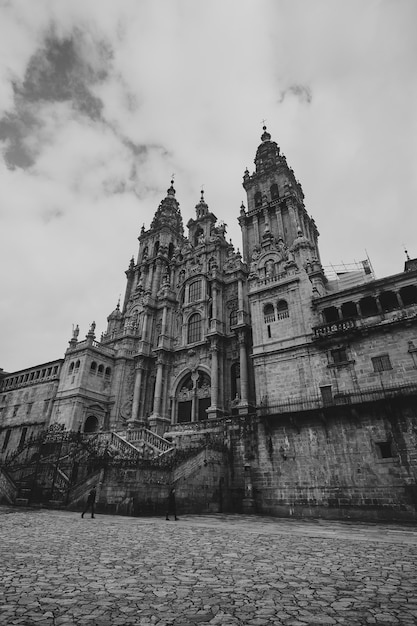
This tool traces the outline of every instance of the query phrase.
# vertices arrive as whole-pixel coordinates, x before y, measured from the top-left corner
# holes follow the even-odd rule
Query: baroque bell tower
[[[255,160],[255,170],[251,175],[246,168],[243,180],[243,186],[247,194],[247,213],[243,204],[239,221],[242,229],[243,247],[243,259],[249,264],[253,258],[253,254],[258,255],[273,242],[281,249],[289,249],[297,238],[301,236],[305,238],[309,244],[311,256],[319,259],[319,253],[317,239],[319,234],[314,221],[307,213],[304,204],[304,194],[300,183],[296,180],[293,170],[288,166],[285,156],[280,153],[280,149],[275,141],[271,141],[271,136],[264,125],[260,144],[257,150]]]

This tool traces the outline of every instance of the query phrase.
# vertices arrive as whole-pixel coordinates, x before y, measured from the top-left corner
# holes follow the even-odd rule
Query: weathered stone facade
[[[89,476],[85,450],[92,450],[96,469],[102,462],[101,503],[104,510],[131,513],[160,510],[168,484],[177,483],[182,506],[187,510],[216,509],[256,511],[278,515],[359,516],[416,519],[417,452],[417,269],[413,259],[408,259],[403,272],[377,281],[367,260],[360,267],[328,277],[320,261],[317,225],[305,209],[303,189],[265,127],[252,174],[246,171],[242,182],[248,196],[237,217],[242,231],[242,256],[225,237],[225,227],[209,209],[203,193],[185,233],[173,183],[158,207],[148,230],[141,228],[138,256],[128,264],[125,298],[107,318],[107,331],[97,341],[94,321],[83,341],[76,327],[63,360],[21,372],[2,375],[0,395],[0,458],[17,458],[26,441],[51,425],[95,439],[95,448],[85,446],[71,461],[61,461],[61,484],[68,480],[66,501],[75,504],[98,473]],[[83,463],[83,485],[72,484],[66,473],[77,463]],[[46,453],[42,456],[44,485],[54,466]],[[201,462],[202,449],[215,460],[209,468]],[[144,487],[142,463],[148,463],[148,487]],[[158,466],[155,456],[173,460]],[[15,475],[24,475],[22,461]]]

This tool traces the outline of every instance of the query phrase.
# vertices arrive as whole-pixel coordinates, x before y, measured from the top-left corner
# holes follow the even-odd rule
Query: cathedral
[[[107,317],[107,329],[98,339],[94,321],[83,340],[76,326],[63,358],[9,374],[0,369],[0,497],[4,502],[77,507],[93,483],[99,485],[98,506],[102,511],[136,515],[160,512],[168,487],[175,484],[181,508],[188,512],[217,511],[342,518],[417,520],[417,261],[407,257],[403,272],[376,280],[369,261],[329,274],[321,264],[317,225],[306,209],[302,186],[265,126],[255,157],[255,171],[244,171],[243,184],[248,199],[236,216],[242,232],[242,253],[226,240],[226,227],[211,211],[202,192],[193,218],[184,226],[173,180],[147,228],[141,227],[138,255],[128,265],[124,298]]]

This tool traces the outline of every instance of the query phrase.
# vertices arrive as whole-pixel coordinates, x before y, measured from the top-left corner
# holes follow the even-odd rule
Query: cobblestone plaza
[[[226,515],[181,516],[178,522],[157,518],[139,518],[101,515],[81,519],[79,513],[65,511],[33,510],[0,507],[0,624],[6,626],[24,625],[57,626],[81,625],[98,626],[152,625],[167,626],[192,626],[197,624],[266,626],[271,625],[299,626],[325,624],[343,624],[347,626],[394,624],[402,626],[417,624],[417,530],[412,525],[375,524]]]

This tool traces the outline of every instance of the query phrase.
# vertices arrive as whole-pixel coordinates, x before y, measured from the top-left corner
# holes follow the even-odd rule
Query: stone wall
[[[244,451],[244,445],[240,448],[249,463],[255,501],[258,513],[282,516],[371,519],[417,520],[417,422],[412,403],[403,400],[376,403],[371,407],[362,406],[352,412],[348,409],[335,408],[302,416],[268,416],[258,423],[257,451]]]
[[[171,470],[149,466],[140,468],[132,466],[109,467],[103,477],[97,507],[99,512],[128,515],[165,515],[168,495],[171,485],[175,486],[178,515],[188,513],[215,512],[228,509],[230,505],[229,490],[229,474],[224,453],[209,449],[200,451]]]

